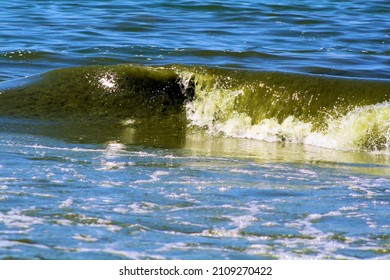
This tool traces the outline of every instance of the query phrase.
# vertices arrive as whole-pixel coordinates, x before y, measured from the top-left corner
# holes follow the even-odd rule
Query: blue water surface
[[[72,144],[39,136],[6,134],[2,133],[0,144],[0,257],[5,258],[42,259],[339,259],[353,259],[388,258],[389,216],[389,177],[382,173],[388,171],[388,163],[376,164],[351,163],[334,162],[312,163],[299,155],[320,157],[319,153],[301,150],[294,155],[289,155],[280,147],[276,149],[278,158],[244,155],[245,150],[233,155],[229,149],[220,151],[213,150],[215,154],[189,146],[184,149],[153,149],[115,143],[102,145]],[[220,143],[237,151],[234,146],[242,143],[231,143],[219,138]],[[352,160],[341,153],[334,153],[339,160]],[[275,144],[259,145],[255,148],[262,149],[270,148]],[[378,174],[369,174],[375,170]]]
[[[329,0],[281,1],[167,1],[163,0],[143,1],[88,1],[36,1],[15,0],[3,3],[0,12],[0,49],[1,81],[33,74],[59,67],[80,65],[130,63],[155,64],[168,64],[172,63],[195,64],[274,71],[286,71],[371,78],[389,78],[390,32],[390,6],[387,1],[333,1]]]

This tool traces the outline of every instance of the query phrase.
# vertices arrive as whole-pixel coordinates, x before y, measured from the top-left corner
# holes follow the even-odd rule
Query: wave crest
[[[390,142],[390,85],[389,81],[371,80],[363,80],[283,73],[254,72],[248,71],[194,66],[172,65],[158,67],[127,65],[116,66],[94,66],[54,70],[26,80],[0,84],[0,115],[30,117],[65,119],[98,119],[107,118],[129,126],[144,125],[144,130],[164,123],[164,127],[178,127],[179,131],[184,132],[187,125],[204,129],[210,134],[228,137],[257,139],[272,142],[280,141],[306,144],[335,149],[389,152]]]

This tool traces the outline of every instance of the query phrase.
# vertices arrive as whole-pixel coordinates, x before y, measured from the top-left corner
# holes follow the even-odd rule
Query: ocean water
[[[390,20],[389,1],[286,1],[132,1],[116,0],[110,1],[16,0],[2,3],[0,14],[0,259],[390,259]]]

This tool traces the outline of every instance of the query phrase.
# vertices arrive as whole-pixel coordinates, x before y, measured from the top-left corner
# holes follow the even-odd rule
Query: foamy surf
[[[252,77],[252,83],[237,84],[230,76],[208,76],[192,74],[195,82],[195,89],[194,100],[185,104],[187,118],[192,126],[203,128],[210,134],[227,137],[253,139],[270,142],[300,143],[325,148],[347,151],[351,150],[372,152],[388,154],[390,143],[390,103],[386,101],[373,104],[369,104],[370,100],[358,92],[346,92],[345,96],[332,93],[331,85],[327,85],[325,80],[325,88],[330,92],[319,91],[302,83],[302,90],[297,89],[295,84],[291,90],[286,86],[272,84],[268,85]],[[387,92],[375,92],[378,87],[373,87],[372,91],[375,96],[372,101],[387,100]],[[257,98],[261,94],[267,106],[260,104],[256,108]],[[345,85],[358,91],[359,87]],[[189,74],[185,72],[184,77],[188,78]],[[363,92],[370,90],[365,86]],[[268,81],[268,77],[260,78]],[[353,99],[347,100],[348,95]]]
[[[324,128],[316,130],[312,123],[300,121],[293,116],[289,116],[281,122],[274,118],[270,119],[265,119],[256,124],[252,124],[252,118],[246,114],[234,112],[224,121],[219,121],[212,117],[213,109],[202,110],[197,108],[198,104],[187,104],[188,119],[191,121],[191,125],[205,127],[208,133],[214,135],[221,135],[227,137],[253,139],[270,142],[277,142],[300,143],[326,148],[340,150],[360,150],[380,153],[389,154],[390,140],[390,104],[387,102],[379,104],[355,108],[344,115],[335,118],[331,116],[325,121]],[[203,111],[199,114],[198,109]]]

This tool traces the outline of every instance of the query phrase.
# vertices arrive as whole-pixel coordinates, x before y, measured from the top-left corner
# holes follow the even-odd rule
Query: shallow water
[[[251,140],[215,138],[199,133],[192,134],[186,138],[181,148],[156,148],[141,146],[127,130],[124,137],[115,142],[80,144],[41,135],[5,132],[1,133],[0,181],[1,245],[0,253],[2,258],[45,259],[293,259],[338,259],[388,258],[389,206],[389,159],[383,156],[340,152],[291,144],[268,143]],[[144,135],[145,140],[153,135]]]
[[[76,1],[18,1],[5,2],[0,9],[0,88],[0,224],[0,259],[390,259],[390,161],[389,92],[390,8],[386,1],[299,1],[236,1],[232,3],[217,1]],[[171,94],[165,85],[154,82],[166,79],[167,70],[176,72],[178,88],[194,88],[193,99],[174,96],[168,103],[165,95],[137,103],[137,112],[117,105],[123,92]],[[72,103],[71,96],[101,96],[88,103]],[[263,89],[269,96],[264,101],[275,105],[271,111],[260,111]],[[327,130],[310,130],[312,123],[326,124]],[[128,76],[115,76],[123,69],[130,69]],[[323,115],[312,113],[317,106],[324,110]],[[114,65],[103,71],[95,65]],[[59,67],[59,71],[32,77]],[[67,71],[61,68],[91,66]],[[306,96],[318,96],[318,106],[314,101]],[[120,96],[112,103],[108,96]],[[138,66],[115,66],[130,63]]]

